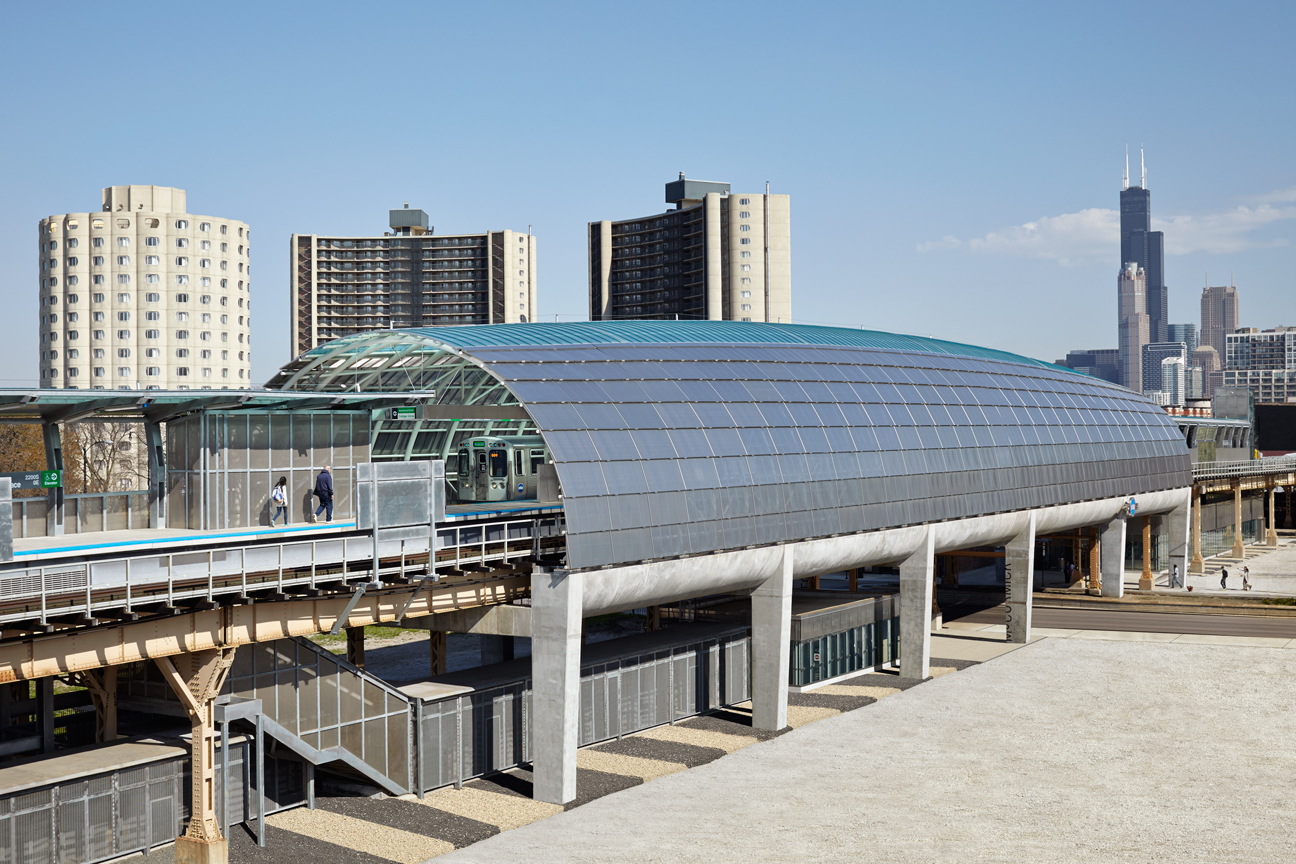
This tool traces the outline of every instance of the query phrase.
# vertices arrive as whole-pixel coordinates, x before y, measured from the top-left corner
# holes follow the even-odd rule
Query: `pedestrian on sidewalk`
[[[326,513],[326,522],[333,522],[333,504],[334,490],[329,466],[326,465],[317,477],[313,493],[319,500],[319,506],[315,511],[313,521],[318,522],[321,513]]]
[[[1244,565],[1242,568],[1243,590],[1251,590],[1251,585],[1249,581],[1249,567]]]
[[[1223,590],[1227,590],[1227,586],[1226,582],[1228,577],[1228,572],[1226,567],[1221,567],[1221,587]]]
[[[1183,587],[1183,583],[1180,574],[1178,564],[1172,564],[1171,575],[1171,579],[1170,588]]]

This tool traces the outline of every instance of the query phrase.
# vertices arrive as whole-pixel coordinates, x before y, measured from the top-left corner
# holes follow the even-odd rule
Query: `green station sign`
[[[62,486],[62,472],[55,470],[0,473],[0,477],[8,477],[11,481],[11,491],[45,488],[43,489],[58,488]]]

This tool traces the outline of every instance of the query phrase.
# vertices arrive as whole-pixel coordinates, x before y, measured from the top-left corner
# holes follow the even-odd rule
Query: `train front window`
[[[502,478],[507,477],[508,471],[508,462],[506,453],[502,450],[492,450],[490,453],[490,476],[493,478]]]
[[[538,467],[545,463],[545,451],[542,449],[533,449],[530,451],[531,471],[532,476],[538,474]]]
[[[467,449],[460,449],[458,459],[458,474],[460,482],[466,481],[469,477],[471,464]]]
[[[485,476],[487,465],[487,455],[485,451],[477,451],[477,465],[478,477],[480,478]]]

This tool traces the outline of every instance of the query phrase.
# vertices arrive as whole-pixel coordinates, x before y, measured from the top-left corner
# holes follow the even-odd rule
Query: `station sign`
[[[62,472],[54,470],[38,471],[0,473],[0,477],[8,477],[11,481],[11,490],[16,491],[21,490],[58,488],[62,486]]]
[[[388,408],[388,420],[418,420],[422,419],[422,411],[420,406],[400,406]]]

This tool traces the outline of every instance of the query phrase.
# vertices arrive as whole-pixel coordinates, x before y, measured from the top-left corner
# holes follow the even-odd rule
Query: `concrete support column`
[[[448,658],[447,641],[447,631],[431,630],[429,634],[429,650],[430,672],[432,676],[446,675]]]
[[[1240,560],[1245,558],[1245,552],[1242,537],[1242,526],[1241,510],[1242,492],[1240,483],[1235,483],[1233,488],[1234,496],[1234,517],[1233,522],[1235,541],[1230,556]]]
[[[647,606],[647,614],[646,629],[651,632],[661,630],[661,605]]]
[[[1268,490],[1268,513],[1266,538],[1265,542],[1268,547],[1276,547],[1278,544],[1278,539],[1276,531],[1277,518],[1276,517],[1276,502],[1275,485],[1271,480]]]
[[[1189,511],[1193,509],[1195,492],[1186,490],[1182,504],[1164,518],[1168,534],[1168,570],[1172,576],[1176,566],[1180,575],[1180,585],[1186,584],[1181,580],[1187,572],[1188,562],[1189,526]]]
[[[365,636],[363,627],[348,627],[346,631],[346,660],[358,668],[363,669],[365,664]]]
[[[48,495],[46,536],[64,536],[64,489],[61,484],[58,488],[50,488]],[[64,461],[62,452],[60,431],[57,423],[43,423],[42,430],[47,462],[47,470],[64,471]]]
[[[584,574],[537,568],[533,572],[531,589],[533,617],[532,653],[533,707],[532,729],[533,741],[533,795],[536,800],[563,805],[575,799],[577,792],[577,753],[580,717],[580,662]]]
[[[933,526],[927,526],[925,536],[918,550],[902,562],[899,569],[900,613],[900,677],[924,679],[930,676],[931,612],[933,598],[935,538]]]
[[[1101,547],[1101,596],[1119,598],[1123,597],[1123,577],[1125,558],[1126,536],[1126,520],[1120,516],[1101,527],[1100,543]]]
[[[777,731],[787,726],[787,699],[790,656],[791,604],[793,585],[793,547],[783,546],[780,570],[752,593],[752,713],[754,730]]]
[[[166,484],[166,471],[161,426],[157,423],[147,422],[143,425],[146,448],[148,455],[149,521],[149,528],[166,528],[165,506]]]
[[[482,666],[490,665],[502,662],[504,658],[504,648],[503,641],[505,637],[494,635],[484,634],[479,636],[480,644],[480,662]]]
[[[190,716],[192,735],[192,773],[191,818],[185,833],[176,840],[175,857],[177,864],[228,864],[228,840],[222,835],[215,805],[215,748],[214,700],[220,691],[233,660],[234,650],[223,651],[218,649],[157,659],[157,665],[185,706]]]
[[[853,568],[848,571],[848,590],[852,593],[857,593],[859,585],[859,568]]]
[[[1034,556],[1036,525],[1036,515],[1033,511],[1029,516],[1027,528],[1005,545],[1005,576],[1007,641],[1011,643],[1028,643],[1031,637],[1032,597],[1034,582]]]
[[[1151,567],[1151,546],[1152,542],[1151,517],[1143,516],[1141,521],[1142,533],[1142,554],[1143,564],[1139,584],[1139,591],[1152,591],[1154,586],[1154,579]]]
[[[1191,534],[1192,558],[1189,566],[1191,573],[1204,574],[1204,559],[1201,552],[1201,493],[1199,487],[1194,484],[1191,494],[1192,525]]]
[[[45,754],[53,753],[55,749],[55,718],[54,695],[53,691],[54,677],[48,676],[37,680],[35,689],[42,746],[41,752]]]

